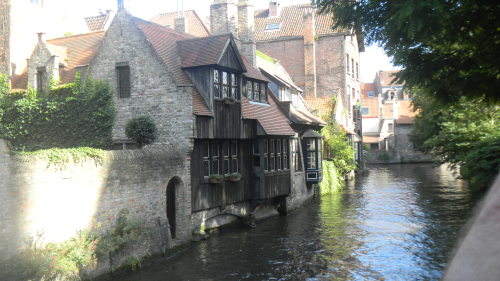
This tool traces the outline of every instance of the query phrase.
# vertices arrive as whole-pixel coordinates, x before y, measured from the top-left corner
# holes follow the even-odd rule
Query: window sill
[[[264,106],[271,106],[269,103],[257,101],[251,100],[249,100],[249,103],[252,104]]]

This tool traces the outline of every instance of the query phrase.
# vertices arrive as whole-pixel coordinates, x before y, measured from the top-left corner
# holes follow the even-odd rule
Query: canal
[[[149,261],[139,272],[120,276],[116,280],[138,281],[143,280],[199,280],[210,281],[233,280],[437,280],[441,278],[450,253],[458,238],[460,230],[470,215],[475,200],[463,182],[454,178],[446,168],[427,164],[390,165],[370,166],[367,174],[357,179],[355,183],[339,193],[317,197],[304,208],[286,217],[275,217],[259,222],[256,228],[231,227],[222,229],[209,239],[176,249],[172,254]]]

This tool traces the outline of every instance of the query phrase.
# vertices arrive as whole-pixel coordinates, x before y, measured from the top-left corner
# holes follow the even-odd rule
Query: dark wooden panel
[[[216,100],[214,103],[214,118],[213,122],[214,138],[219,139],[240,139],[241,121],[241,103],[227,104],[222,100]]]
[[[219,63],[219,65],[225,67],[236,70],[242,70],[238,59],[237,58],[237,54],[233,48],[232,46],[228,46]]]
[[[290,171],[279,171],[277,172],[265,172],[265,181],[263,191],[262,189],[260,193],[261,197],[260,199],[269,199],[274,197],[288,195],[290,192]]]
[[[212,102],[210,92],[211,94],[211,82],[212,76],[210,67],[200,67],[198,68],[194,68],[186,70],[187,74],[198,90],[207,104],[209,108],[212,108]]]
[[[230,204],[243,201],[245,200],[244,183],[245,183],[243,177],[241,180],[237,182],[225,181],[225,202],[226,204]]]
[[[196,119],[196,123],[195,138],[205,139],[210,138],[210,130],[212,118],[210,117],[205,117],[197,116]]]
[[[257,125],[255,120],[241,120],[241,135],[240,133],[241,138],[246,139],[252,139],[256,138],[257,134]]]
[[[197,191],[194,195],[192,205],[193,211],[199,211],[217,207],[221,206],[223,194],[223,184],[200,183],[197,187]]]

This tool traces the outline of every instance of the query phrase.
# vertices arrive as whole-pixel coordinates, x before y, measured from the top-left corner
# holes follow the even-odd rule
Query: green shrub
[[[20,152],[14,153],[23,158],[43,159],[47,161],[51,164],[60,165],[64,166],[67,163],[71,161],[75,162],[80,162],[87,159],[92,159],[98,163],[102,163],[104,156],[104,151],[100,149],[91,148],[87,147],[80,147],[76,148],[71,148],[63,149],[55,148],[26,152]]]
[[[326,160],[322,162],[323,168],[323,178],[319,185],[320,190],[320,194],[327,194],[335,192],[340,190],[344,187],[345,183],[344,177],[336,170],[335,164],[331,161],[326,161]]]
[[[157,130],[154,121],[151,117],[147,116],[140,116],[129,120],[126,126],[126,133],[127,137],[135,141],[141,146],[153,143],[157,138]]]
[[[6,93],[0,94],[0,137],[9,141],[13,150],[24,151],[31,151],[56,147],[60,148],[83,147],[108,148],[112,143],[112,129],[115,113],[110,85],[104,82],[89,80],[83,85],[77,76],[75,82],[52,88],[46,95],[37,96],[35,91],[29,89],[25,92]]]

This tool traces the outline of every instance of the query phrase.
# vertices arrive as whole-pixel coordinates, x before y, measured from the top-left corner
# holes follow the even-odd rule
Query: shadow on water
[[[464,184],[452,176],[448,170],[428,164],[412,165],[389,165],[371,166],[367,175],[357,180],[356,184],[341,192],[317,198],[306,207],[286,217],[277,217],[261,221],[255,229],[235,228],[225,228],[208,240],[196,243],[178,250],[174,254],[152,260],[140,271],[127,276],[120,276],[117,280],[270,280],[436,280],[440,279],[449,254],[458,237],[459,230],[469,216],[475,201]]]

